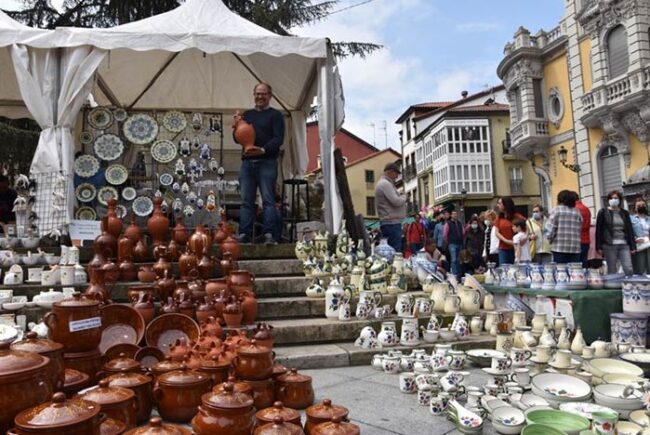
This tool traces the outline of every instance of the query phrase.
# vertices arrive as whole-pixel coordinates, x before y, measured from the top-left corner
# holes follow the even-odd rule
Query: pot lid
[[[188,385],[206,382],[212,379],[207,374],[198,371],[190,370],[183,364],[182,368],[180,369],[164,373],[157,378],[157,382],[168,385],[174,385],[178,386],[183,385]]]
[[[117,373],[107,377],[106,379],[109,381],[109,386],[114,387],[122,387],[127,388],[136,387],[148,383],[152,382],[151,377],[142,374],[131,372],[127,372],[125,373]]]
[[[273,423],[268,423],[259,427],[254,431],[254,435],[301,435],[305,433],[302,428],[292,423],[286,422],[284,420],[281,416],[276,416],[273,421]]]
[[[291,368],[289,372],[279,376],[278,379],[279,382],[288,383],[311,383],[312,377],[307,375],[299,374],[296,368]]]
[[[100,424],[100,435],[118,435],[124,433],[126,427],[125,423],[111,418],[107,418]]]
[[[28,430],[43,429],[62,428],[92,419],[100,412],[100,405],[96,403],[76,398],[70,399],[66,399],[65,393],[57,392],[52,396],[52,401],[42,404],[21,412],[15,418],[16,427]]]
[[[256,340],[252,339],[249,343],[241,345],[237,350],[237,355],[256,355],[269,354],[273,351],[269,347],[263,346],[258,344]]]
[[[49,364],[50,359],[35,353],[31,352],[8,350],[2,350],[0,353],[0,377],[28,372],[30,371],[39,369]]]
[[[311,431],[311,435],[360,435],[360,430],[358,426],[351,423],[342,422],[342,418],[337,416],[332,418],[332,421],[327,422],[316,425]]]
[[[152,371],[158,373],[162,373],[170,371],[177,370],[182,368],[182,363],[177,361],[173,361],[169,356],[164,360],[160,361],[152,366]]]
[[[89,375],[85,373],[72,369],[66,368],[64,374],[64,387],[69,387],[78,384],[87,382],[89,379]]]
[[[201,368],[223,368],[231,366],[230,362],[223,358],[221,354],[217,355],[213,354],[210,358],[201,360]]]
[[[254,402],[251,396],[246,394],[240,393],[234,391],[234,384],[230,382],[223,383],[223,390],[218,392],[214,392],[207,393],[202,396],[202,401],[205,406],[215,409],[245,409],[253,407]]]
[[[256,419],[269,422],[273,421],[277,417],[281,417],[285,421],[290,421],[302,418],[301,417],[300,413],[294,409],[285,407],[281,401],[276,401],[272,406],[261,410],[256,413]]]
[[[251,385],[240,381],[236,381],[235,377],[231,375],[226,382],[219,384],[213,388],[213,392],[223,392],[224,388],[227,383],[232,383],[234,386],[234,392],[236,393],[251,394],[253,390]]]
[[[38,338],[38,334],[32,331],[27,334],[25,339],[12,343],[9,349],[13,350],[31,352],[42,354],[51,352],[62,351],[64,345],[51,340],[43,338]]]
[[[135,393],[129,389],[121,387],[111,387],[109,381],[105,379],[99,381],[99,385],[76,396],[75,397],[94,402],[102,405],[120,403],[131,399],[135,397]]]
[[[154,417],[150,419],[148,426],[133,429],[125,433],[125,435],[190,435],[190,431],[182,427],[170,424],[163,424],[161,417]]]
[[[127,371],[141,368],[140,367],[140,362],[128,357],[124,353],[120,353],[118,358],[115,358],[105,364],[104,367],[106,370],[113,371]]]
[[[333,405],[330,399],[324,399],[322,402],[308,407],[305,411],[308,417],[318,419],[326,420],[330,420],[336,416],[343,418],[347,417],[349,412],[347,408],[337,405]]]

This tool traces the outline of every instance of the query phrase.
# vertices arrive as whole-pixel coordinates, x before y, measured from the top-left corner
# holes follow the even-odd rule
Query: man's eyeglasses
[[[266,96],[270,94],[271,93],[266,92],[264,93],[254,93],[254,96]]]

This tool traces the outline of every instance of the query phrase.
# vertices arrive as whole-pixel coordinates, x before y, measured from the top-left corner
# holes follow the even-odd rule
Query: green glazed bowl
[[[566,433],[562,431],[546,425],[540,424],[530,424],[522,429],[521,435],[566,435]]]
[[[564,432],[568,435],[579,435],[581,431],[586,430],[590,428],[590,424],[589,420],[583,417],[563,411],[542,409],[540,410],[533,410],[527,413],[526,414],[526,420],[528,424],[542,424]]]

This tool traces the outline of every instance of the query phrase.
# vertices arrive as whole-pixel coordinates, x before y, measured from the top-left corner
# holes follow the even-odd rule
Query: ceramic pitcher
[[[576,330],[576,332],[570,348],[571,352],[577,355],[581,355],[583,350],[586,345],[582,332],[580,327],[578,326]]]
[[[490,311],[495,309],[496,308],[494,304],[494,298],[493,294],[489,293],[487,293],[484,298],[483,303],[483,309],[486,310]]]
[[[433,301],[433,308],[435,312],[440,313],[445,312],[445,305],[446,299],[449,289],[449,285],[446,283],[434,283],[431,291],[430,300]]]
[[[402,322],[400,338],[400,343],[405,346],[415,346],[419,344],[418,320],[414,318],[404,318]]]
[[[445,297],[444,306],[444,314],[454,314],[459,312],[461,300],[459,296],[454,294],[450,294]]]
[[[325,291],[326,310],[325,314],[327,318],[339,318],[339,307],[341,303],[345,298],[348,303],[350,296],[348,291],[347,295],[342,285],[338,279],[333,279],[330,283],[326,292]]]
[[[567,324],[566,319],[564,316],[560,315],[555,315],[557,316],[553,316],[553,325],[552,325],[555,332],[555,336],[557,337],[561,334],[562,330],[567,328]]]
[[[460,298],[460,311],[465,314],[472,315],[476,313],[480,310],[480,294],[479,290],[472,288],[464,286],[458,286],[458,294]]]
[[[568,266],[569,280],[572,286],[578,287],[585,288],[587,284],[586,275],[581,263],[569,263]]]
[[[531,266],[531,278],[530,289],[541,289],[543,285],[544,281],[543,269],[543,265],[536,264]]]
[[[387,347],[393,346],[399,343],[399,337],[396,330],[395,322],[389,321],[391,322],[381,322],[381,330],[377,336],[378,341],[380,342],[382,346]]]
[[[542,332],[546,324],[546,314],[544,313],[535,313],[531,323],[533,331],[536,332]]]
[[[415,300],[413,295],[407,294],[399,294],[395,306],[395,311],[399,317],[410,317],[414,316],[416,309]]]
[[[365,290],[359,292],[359,304],[365,304],[373,308],[380,306],[382,301],[382,297],[381,293]]]
[[[543,269],[543,280],[542,289],[547,290],[551,290],[555,289],[555,263],[547,263],[549,264],[544,264]]]
[[[417,309],[418,316],[419,315],[423,315],[427,316],[431,314],[432,310],[432,305],[430,300],[426,298],[420,297],[422,298],[416,298],[415,302]]]
[[[556,267],[556,279],[555,290],[566,290],[568,285],[570,282],[570,276],[568,272],[567,266],[564,264],[558,264]]]
[[[431,314],[430,318],[427,325],[427,330],[437,330],[439,329],[441,325],[441,321],[440,320],[435,314]]]

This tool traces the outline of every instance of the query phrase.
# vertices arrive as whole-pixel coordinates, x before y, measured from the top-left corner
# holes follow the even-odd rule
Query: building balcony
[[[549,143],[550,138],[548,128],[548,121],[541,119],[526,119],[516,124],[510,131],[510,137],[511,145],[509,148],[509,154],[525,157],[536,149],[545,148]]]
[[[402,175],[405,182],[408,182],[413,179],[416,178],[417,174],[416,168],[412,166],[410,166],[405,168]]]

